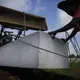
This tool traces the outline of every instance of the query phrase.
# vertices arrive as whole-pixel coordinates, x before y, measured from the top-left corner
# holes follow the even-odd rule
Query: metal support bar
[[[26,31],[25,20],[25,11],[24,13],[24,37],[26,35]]]
[[[79,54],[80,56],[80,48],[77,41],[75,37],[73,37],[74,41],[71,39],[70,38],[70,42],[71,42],[74,49],[78,57]],[[68,32],[66,32],[67,36],[69,36]]]
[[[80,53],[80,47],[75,37],[74,37],[74,40],[75,40],[77,47],[78,48],[79,52]],[[79,55],[80,55],[80,54]]]
[[[23,30],[19,30],[17,35],[15,39],[16,40],[20,38],[20,34],[21,35]]]
[[[68,54],[70,55],[69,43],[70,42],[67,42],[68,48]],[[66,30],[65,34],[66,38],[68,37],[67,32]],[[71,62],[71,57],[70,60]]]
[[[2,37],[2,33],[4,32],[4,26],[1,25],[1,30],[0,37]]]

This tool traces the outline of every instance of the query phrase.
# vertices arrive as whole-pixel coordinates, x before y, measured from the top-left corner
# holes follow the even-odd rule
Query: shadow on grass
[[[59,74],[53,71],[49,71],[40,69],[32,69],[24,68],[20,68],[8,67],[0,66],[1,71],[2,70],[7,71],[13,76],[17,76],[22,80],[33,80],[31,79],[36,80],[34,79],[39,80],[79,80],[77,79],[72,78],[74,77],[63,75],[64,74]]]

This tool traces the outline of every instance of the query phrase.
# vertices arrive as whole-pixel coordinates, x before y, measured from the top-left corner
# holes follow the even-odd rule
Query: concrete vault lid
[[[36,32],[27,36],[23,38],[10,43],[5,45],[4,46],[0,48],[0,65],[3,66],[21,67],[24,68],[24,67],[29,68],[67,68],[68,66],[68,58],[67,58],[68,56],[67,45],[62,42],[61,40],[57,39],[58,38],[52,39],[52,37],[48,34],[44,32],[40,31],[38,32]],[[55,63],[53,63],[54,61],[55,59]]]

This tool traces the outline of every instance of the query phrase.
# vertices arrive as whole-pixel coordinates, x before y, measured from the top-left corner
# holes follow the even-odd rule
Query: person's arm
[[[74,18],[80,18],[80,4],[79,6],[73,17]]]

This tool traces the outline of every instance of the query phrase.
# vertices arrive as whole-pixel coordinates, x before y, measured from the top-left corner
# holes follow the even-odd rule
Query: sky
[[[14,9],[24,12],[36,15],[42,16],[46,18],[47,25],[48,27],[48,31],[52,31],[53,29],[53,31],[62,27],[68,23],[72,20],[72,17],[70,16],[65,12],[57,8],[58,3],[63,0],[0,0],[0,5],[1,5]],[[57,35],[57,37],[62,38],[64,38],[64,33],[61,33]],[[80,33],[79,32],[76,36],[77,39],[80,45],[80,40],[79,42],[80,38],[79,37]],[[28,31],[28,33],[31,33],[33,31]],[[69,30],[69,32],[70,34],[72,30]],[[15,31],[16,33],[16,30]]]

